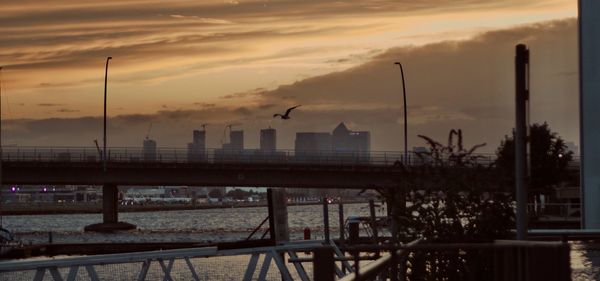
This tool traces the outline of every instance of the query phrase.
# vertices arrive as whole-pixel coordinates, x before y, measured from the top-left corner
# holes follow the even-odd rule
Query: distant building
[[[579,147],[578,146],[575,142],[567,141],[565,144],[567,148],[568,151],[572,151],[574,155],[580,155],[579,151]]]
[[[235,131],[231,131],[230,134],[230,142],[228,143],[224,143],[222,147],[223,150],[243,150],[244,148],[244,134],[243,130],[239,130]]]
[[[206,160],[206,130],[199,131],[201,130],[193,130],[193,138],[191,143],[188,143],[187,150],[188,161],[193,162],[202,161]]]
[[[267,128],[269,129],[262,129],[260,132],[260,151],[264,153],[265,152],[272,152],[276,150],[276,130],[272,128]]]
[[[321,132],[300,132],[296,133],[295,148],[295,162],[316,163],[326,161],[331,161],[335,163],[344,162],[348,162],[357,163],[370,161],[370,132],[366,131],[359,131],[355,132],[348,129],[342,121],[331,133]],[[340,191],[326,189],[320,190],[310,190],[298,189],[296,190],[290,190],[290,192],[302,193],[309,196],[335,195],[339,197]]]
[[[214,152],[214,157],[215,161],[222,162],[237,162],[248,157],[245,155],[251,153],[244,151],[244,133],[242,129],[237,131],[230,131],[230,142],[223,144],[221,149],[216,149]]]
[[[143,154],[142,156],[144,161],[156,161],[157,159],[157,144],[154,140],[146,138],[143,142]]]
[[[296,135],[295,146],[295,150],[296,154],[312,154],[322,152],[331,152],[332,148],[332,139],[330,133],[322,132],[297,132]]]
[[[364,162],[370,160],[370,132],[366,131],[356,131],[356,132],[349,130],[342,121],[334,130],[332,136],[332,147],[335,157],[340,158],[356,161]]]

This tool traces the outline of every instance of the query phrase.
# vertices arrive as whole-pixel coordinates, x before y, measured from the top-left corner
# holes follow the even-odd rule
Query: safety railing
[[[240,149],[236,150],[214,149],[199,150],[175,148],[160,148],[152,149],[117,147],[107,148],[107,162],[182,163],[238,163],[261,164],[305,164],[338,165],[420,165],[432,163],[432,159],[412,152],[408,153],[408,158],[402,151],[370,151],[366,152],[344,151],[310,151],[276,150],[265,151],[258,149]],[[4,162],[25,161],[52,162],[102,162],[103,153],[94,147],[5,147],[2,152],[2,158]],[[478,154],[472,156],[477,164],[488,165],[494,162],[497,157],[493,154]]]
[[[324,242],[313,240],[287,243],[279,246],[221,250],[215,247],[169,250],[66,258],[28,261],[24,260],[0,262],[0,280],[56,280],[192,280],[311,280],[313,275],[313,266],[301,263],[303,259],[316,249],[323,247]],[[348,265],[338,261],[337,267],[341,278],[345,275],[340,267],[347,271]],[[328,247],[338,248],[333,244],[324,244]],[[342,254],[338,249],[336,253]],[[343,260],[338,254],[338,259]]]

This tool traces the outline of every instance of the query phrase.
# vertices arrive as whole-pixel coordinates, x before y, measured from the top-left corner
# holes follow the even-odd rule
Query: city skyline
[[[101,136],[101,99],[103,66],[106,56],[113,56],[109,70],[108,105],[108,146],[136,146],[145,135],[149,123],[156,125],[151,135],[166,146],[179,146],[188,140],[187,132],[209,122],[208,130],[216,137],[207,139],[207,147],[218,147],[220,139],[217,135],[228,124],[241,122],[248,132],[249,146],[258,146],[258,129],[269,126],[278,127],[282,136],[278,144],[283,148],[293,148],[292,131],[327,131],[341,120],[354,127],[369,127],[373,134],[373,150],[401,150],[403,141],[401,83],[393,62],[401,61],[405,67],[408,98],[409,147],[423,145],[417,134],[440,138],[453,127],[465,131],[467,144],[489,143],[485,150],[492,152],[513,126],[513,86],[512,67],[514,42],[527,43],[532,50],[532,122],[546,122],[566,140],[578,142],[577,103],[577,51],[576,2],[562,1],[464,1],[448,3],[429,1],[414,5],[383,1],[297,4],[289,1],[174,2],[130,1],[118,4],[93,1],[77,5],[64,0],[52,7],[38,1],[4,4],[0,28],[10,44],[0,45],[0,59],[3,66],[3,140],[6,145],[61,145],[88,146]],[[303,104],[289,121],[274,120],[271,115],[295,104]],[[153,4],[139,12],[132,13],[140,4]],[[310,17],[290,10],[313,12]],[[112,28],[116,23],[123,27],[116,33]]]

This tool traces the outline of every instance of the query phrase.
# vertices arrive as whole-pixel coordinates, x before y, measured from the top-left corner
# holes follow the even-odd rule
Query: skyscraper
[[[224,143],[222,147],[225,150],[240,150],[240,151],[244,149],[244,131],[242,130],[239,130],[235,131],[230,131],[230,142],[228,143]]]
[[[193,130],[193,136],[192,143],[188,143],[188,151],[187,153],[188,157],[188,161],[201,161],[206,159],[206,130],[199,131],[201,130]]]
[[[146,138],[143,142],[143,160],[146,161],[156,161],[157,159],[157,146],[156,141]]]
[[[330,133],[322,132],[297,132],[296,135],[295,146],[295,150],[296,154],[317,154],[320,152],[331,152],[332,148],[332,138]]]
[[[260,132],[260,151],[264,153],[269,152],[274,152],[276,149],[276,130],[272,128],[267,128],[269,129],[262,129]]]

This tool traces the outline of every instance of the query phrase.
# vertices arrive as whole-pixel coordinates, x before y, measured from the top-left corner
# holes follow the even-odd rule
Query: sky
[[[246,147],[258,147],[259,129],[271,126],[278,130],[278,148],[293,148],[295,131],[330,131],[342,121],[351,129],[372,131],[372,150],[400,150],[403,146],[402,82],[395,61],[402,62],[405,72],[408,108],[409,147],[424,145],[418,134],[444,139],[450,129],[463,129],[466,144],[488,143],[483,151],[492,152],[514,125],[514,46],[518,43],[527,43],[531,50],[531,122],[548,122],[551,128],[569,141],[578,141],[577,1],[557,0],[350,0],[344,1],[296,0],[252,1],[235,0],[171,1],[139,0],[113,1],[102,0],[66,1],[0,0],[0,64],[2,68],[2,144],[25,146],[92,146],[94,139],[102,139],[103,88],[106,57],[111,56],[108,73],[108,145],[138,147],[147,133],[162,147],[183,147],[191,141],[192,131],[207,123],[208,147],[220,147],[227,123],[244,130]],[[298,104],[302,104],[288,121],[273,119],[272,115]]]

